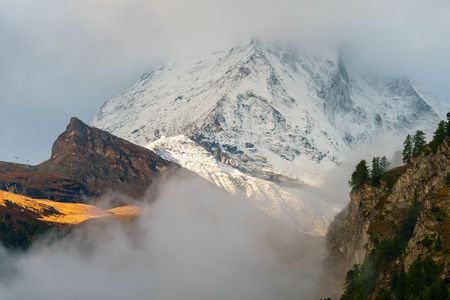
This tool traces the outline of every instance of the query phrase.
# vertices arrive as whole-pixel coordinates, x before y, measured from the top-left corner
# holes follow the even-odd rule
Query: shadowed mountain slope
[[[50,159],[36,166],[29,166],[4,162],[0,162],[0,189],[22,194],[38,198],[47,198],[53,200],[71,202],[82,202],[84,196],[96,198],[107,192],[115,192],[134,199],[141,199],[151,184],[158,180],[165,179],[179,171],[185,174],[191,174],[181,169],[178,165],[163,159],[150,150],[133,144],[102,130],[90,127],[77,118],[72,118],[65,131],[58,137],[53,146]]]

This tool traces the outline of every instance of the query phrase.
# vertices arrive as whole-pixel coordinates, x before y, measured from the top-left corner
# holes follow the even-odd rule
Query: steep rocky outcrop
[[[448,283],[450,279],[450,257],[449,253],[450,245],[450,190],[448,177],[450,173],[450,138],[447,138],[434,154],[428,147],[407,165],[393,169],[387,172],[380,187],[374,187],[368,184],[353,190],[350,195],[351,199],[350,203],[344,211],[337,215],[330,227],[326,238],[329,256],[325,262],[324,267],[328,274],[329,283],[336,296],[342,290],[345,274],[356,264],[362,264],[372,250],[382,241],[395,240],[401,227],[412,208],[416,207],[417,212],[413,225],[400,255],[385,268],[378,284],[378,289],[388,284],[391,270],[400,269],[407,270],[416,259],[430,255],[437,264],[442,267],[442,276]],[[436,243],[441,245],[435,248]]]
[[[0,163],[0,189],[22,194],[32,197],[49,199],[66,202],[84,202],[86,196],[90,198],[96,198],[107,192],[116,192],[134,199],[142,198],[149,186],[157,180],[168,178],[176,172],[187,173],[176,164],[163,159],[150,150],[133,144],[102,130],[90,127],[77,118],[72,118],[66,129],[54,143],[50,159],[37,166],[29,166],[4,162]]]
[[[118,192],[134,198],[141,198],[154,180],[165,177],[180,169],[178,165],[161,158],[151,151],[143,147],[138,146],[99,129],[91,127],[76,118],[72,118],[65,132],[60,135],[53,145],[51,158],[37,167],[41,171],[63,174],[80,182],[93,194],[97,196],[109,191]]]

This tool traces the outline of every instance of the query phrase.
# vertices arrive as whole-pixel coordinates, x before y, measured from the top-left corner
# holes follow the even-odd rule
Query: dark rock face
[[[39,171],[39,166],[32,166],[7,162],[0,162],[0,189],[14,193],[20,194],[35,198],[41,198],[54,200],[64,202],[83,202],[83,196],[92,196],[92,193],[81,183],[69,177],[58,174]]]
[[[395,168],[387,172],[385,176],[391,183],[384,182],[379,188],[367,184],[358,189],[352,191],[350,203],[345,210],[338,214],[330,226],[326,237],[328,256],[324,264],[328,279],[327,285],[336,297],[341,291],[346,273],[355,264],[361,264],[378,242],[395,238],[401,223],[414,203],[418,203],[419,210],[417,221],[407,242],[406,247],[401,254],[385,271],[402,269],[407,270],[418,257],[431,256],[433,260],[443,266],[442,277],[450,282],[450,256],[448,255],[450,247],[450,186],[447,179],[450,173],[450,137],[434,153],[428,148],[412,160],[408,165]],[[443,243],[442,250],[437,250],[423,241],[429,240],[432,246],[439,237]],[[387,284],[387,278],[382,278],[380,284]]]
[[[73,179],[56,174],[35,172],[17,171],[18,172],[0,173],[0,190],[3,190],[18,194],[26,195],[35,198],[41,198],[53,200],[57,200],[63,202],[83,202],[83,196],[92,196],[90,192],[79,182]]]
[[[178,165],[164,160],[148,149],[136,145],[96,128],[89,127],[77,118],[72,118],[65,132],[60,135],[53,145],[51,158],[47,161],[38,166],[39,170],[49,172],[62,174],[81,182],[93,195],[99,195],[109,191],[119,192],[133,198],[141,198],[147,189],[154,180],[167,176],[179,169]]]
[[[141,199],[149,187],[156,180],[167,178],[182,169],[177,165],[163,159],[150,150],[133,144],[99,129],[90,127],[77,118],[72,118],[66,129],[54,143],[50,159],[37,166],[28,166],[10,163],[0,163],[0,189],[22,194],[36,198],[46,198],[59,201],[70,202],[82,202],[85,196],[96,198],[107,192],[116,192],[134,199]]]

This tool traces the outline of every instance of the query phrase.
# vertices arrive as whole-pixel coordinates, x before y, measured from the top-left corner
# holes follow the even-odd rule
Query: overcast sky
[[[2,137],[0,145],[0,160],[13,161],[17,155],[19,161],[39,162],[49,157],[52,141],[63,131],[71,116],[77,116],[89,123],[104,101],[128,87],[143,73],[167,61],[204,53],[256,36],[281,36],[304,46],[336,47],[343,44],[351,48],[358,60],[387,73],[408,75],[444,102],[450,102],[450,1],[444,0],[380,0],[376,1],[346,0],[339,1],[325,0],[149,0],[0,0],[0,100]]]

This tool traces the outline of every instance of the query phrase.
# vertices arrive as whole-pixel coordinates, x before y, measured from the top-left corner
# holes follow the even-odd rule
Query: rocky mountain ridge
[[[215,159],[208,151],[190,139],[184,136],[161,138],[150,144],[147,147],[163,158],[178,164],[184,168],[193,172],[224,190],[234,195],[250,201],[265,214],[277,220],[289,228],[315,236],[325,236],[328,222],[340,208],[337,204],[327,203],[319,203],[320,199],[315,199],[312,203],[289,190],[271,181],[251,176]]]
[[[190,143],[175,144],[177,138],[166,144],[168,138],[184,136],[206,151],[204,165],[200,162],[198,156],[181,155],[186,166],[192,160],[191,171],[202,176],[210,164],[211,157],[220,165],[228,165],[230,169],[222,168],[219,176],[230,178],[234,169],[248,176],[227,183],[229,190],[240,190],[242,186],[254,186],[256,182],[271,182],[277,185],[276,189],[290,200],[283,204],[285,212],[299,211],[299,202],[313,209],[302,209],[297,217],[285,219],[283,223],[301,219],[312,224],[299,226],[303,228],[311,228],[322,222],[326,228],[333,216],[343,205],[338,200],[320,199],[315,195],[306,195],[308,188],[319,189],[324,183],[327,174],[341,164],[343,158],[363,144],[375,141],[382,135],[403,135],[418,127],[427,128],[439,120],[444,109],[435,98],[421,90],[417,84],[407,78],[377,77],[360,74],[337,53],[314,54],[295,49],[252,40],[232,48],[216,52],[206,57],[199,57],[167,65],[145,74],[132,87],[105,103],[93,121],[93,125],[142,146],[157,143],[159,151],[168,153]],[[263,209],[272,208],[270,215],[291,215],[291,213],[280,213],[280,200],[272,197],[272,203],[265,204]],[[213,180],[220,187],[224,187],[218,180]],[[298,227],[298,223],[293,222],[290,227]]]
[[[105,103],[93,121],[93,125],[142,146],[146,145],[163,136],[183,135],[190,138],[206,149],[219,160],[245,173],[268,180],[293,179],[306,184],[317,184],[321,174],[326,167],[340,162],[344,154],[361,143],[366,143],[385,133],[402,133],[437,122],[442,111],[440,103],[430,95],[421,91],[417,84],[407,78],[367,77],[353,70],[338,53],[316,55],[303,51],[253,40],[232,48],[216,52],[207,57],[194,58],[162,67],[143,75],[139,81],[123,93]]]
[[[417,210],[417,214],[409,229],[408,238],[405,242],[405,247],[396,260],[388,265],[381,275],[378,288],[387,287],[392,279],[390,272],[397,269],[408,270],[417,259],[429,256],[443,269],[441,275],[446,282],[450,282],[450,257],[449,253],[450,245],[450,189],[449,185],[450,165],[450,138],[446,138],[435,153],[428,147],[417,156],[413,158],[409,164],[395,168],[387,172],[380,187],[375,187],[369,184],[353,190],[350,196],[351,200],[347,208],[336,216],[330,227],[326,237],[329,256],[325,262],[324,268],[332,279],[330,282],[333,286],[335,296],[342,290],[345,274],[355,265],[362,265],[373,250],[378,247],[382,241],[394,241],[398,232],[413,207]],[[436,243],[442,244],[439,249],[435,248]]]
[[[84,202],[91,198],[95,199],[106,193],[117,193],[122,196],[137,200],[142,198],[152,183],[161,179],[168,178],[178,172],[194,176],[194,174],[181,169],[178,165],[163,159],[150,150],[133,144],[102,130],[88,126],[77,118],[72,118],[65,131],[58,137],[53,146],[50,159],[36,166],[29,166],[4,162],[0,163],[0,188],[5,190],[38,198],[46,198],[66,202]]]

